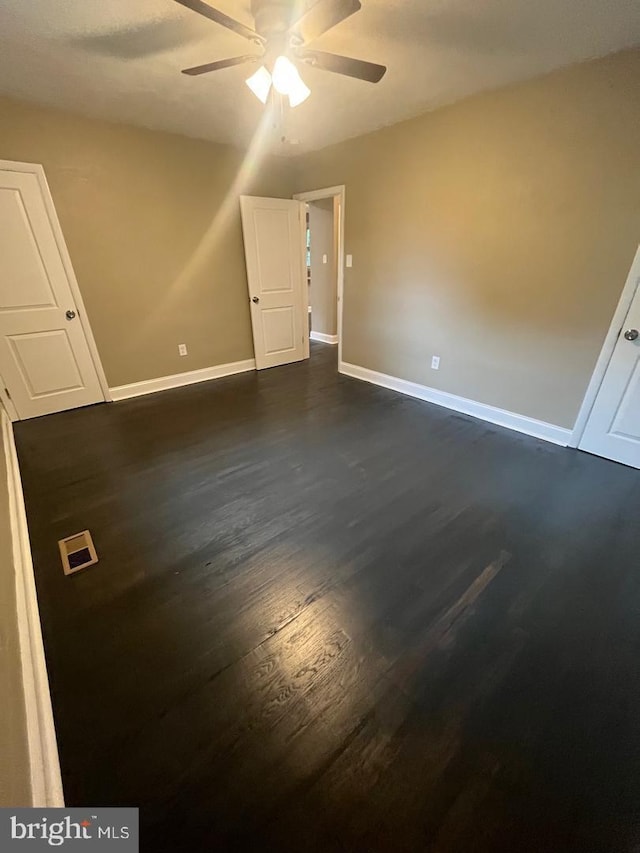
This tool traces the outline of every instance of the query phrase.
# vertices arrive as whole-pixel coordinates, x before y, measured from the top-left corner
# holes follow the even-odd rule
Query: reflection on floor
[[[25,422],[17,430],[67,801],[71,805],[141,805],[143,850],[427,851],[603,851],[620,853],[640,845],[640,479],[635,471],[574,451],[562,449],[337,375],[335,347],[314,345],[312,361]],[[56,540],[85,529],[91,530],[101,562],[69,578],[62,573]]]

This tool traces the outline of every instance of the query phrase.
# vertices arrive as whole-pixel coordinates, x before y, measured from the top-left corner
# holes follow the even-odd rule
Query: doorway
[[[259,370],[308,359],[310,354],[309,338],[338,346],[338,360],[342,354],[342,303],[344,268],[344,231],[345,187],[337,186],[296,195],[291,199],[240,196],[240,205],[256,366]]]
[[[571,445],[587,452],[610,459],[635,468],[640,468],[640,247],[637,253],[583,403],[572,438]]]
[[[345,186],[337,186],[294,195],[294,199],[303,202],[306,207],[306,257],[308,308],[310,321],[310,340],[338,346],[340,360],[342,339],[342,301],[344,270],[344,228]]]

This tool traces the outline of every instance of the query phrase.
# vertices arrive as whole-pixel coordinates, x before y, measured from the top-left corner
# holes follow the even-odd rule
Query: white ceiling
[[[385,64],[390,68],[381,83],[373,85],[302,66],[302,76],[313,91],[308,101],[287,116],[283,134],[299,141],[299,146],[283,146],[279,153],[295,153],[324,146],[418,114],[471,93],[531,77],[548,70],[640,43],[640,1],[634,0],[363,0],[363,9],[319,39],[313,46]],[[245,145],[252,138],[264,109],[243,83],[252,66],[233,68],[198,77],[181,75],[181,68],[257,50],[251,43],[169,0],[2,0],[0,8],[0,93],[78,112],[212,140]],[[211,0],[221,10],[252,26],[249,0]]]

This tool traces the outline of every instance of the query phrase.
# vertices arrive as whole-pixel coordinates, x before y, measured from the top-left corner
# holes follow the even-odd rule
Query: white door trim
[[[0,400],[9,418],[12,423],[20,420],[19,416],[12,399],[7,395],[7,387],[4,380],[0,375]]]
[[[580,443],[593,407],[610,362],[626,317],[628,313],[640,282],[640,245],[637,251],[607,334],[584,398],[569,441],[568,446],[574,448],[578,447]]]
[[[338,361],[342,362],[343,328],[343,301],[345,257],[345,235],[346,185],[339,185],[332,187],[294,194],[292,198],[306,203],[336,197],[340,198],[340,221],[338,255],[337,307],[338,329]]]
[[[43,166],[39,164],[0,160],[0,170],[32,174],[36,176],[47,213],[61,258],[68,280],[80,322],[82,326],[92,360],[105,401],[111,402],[109,388],[77,280],[52,197]],[[12,420],[18,420],[13,416],[16,408],[7,406],[4,386],[0,395],[7,409]]]

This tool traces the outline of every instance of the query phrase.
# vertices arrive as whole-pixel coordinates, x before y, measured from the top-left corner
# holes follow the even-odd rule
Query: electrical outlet
[[[182,356],[187,356],[188,352],[186,344],[179,344],[178,347],[179,355]]]
[[[438,370],[440,365],[440,357],[438,356],[432,356],[431,367],[434,370]]]

